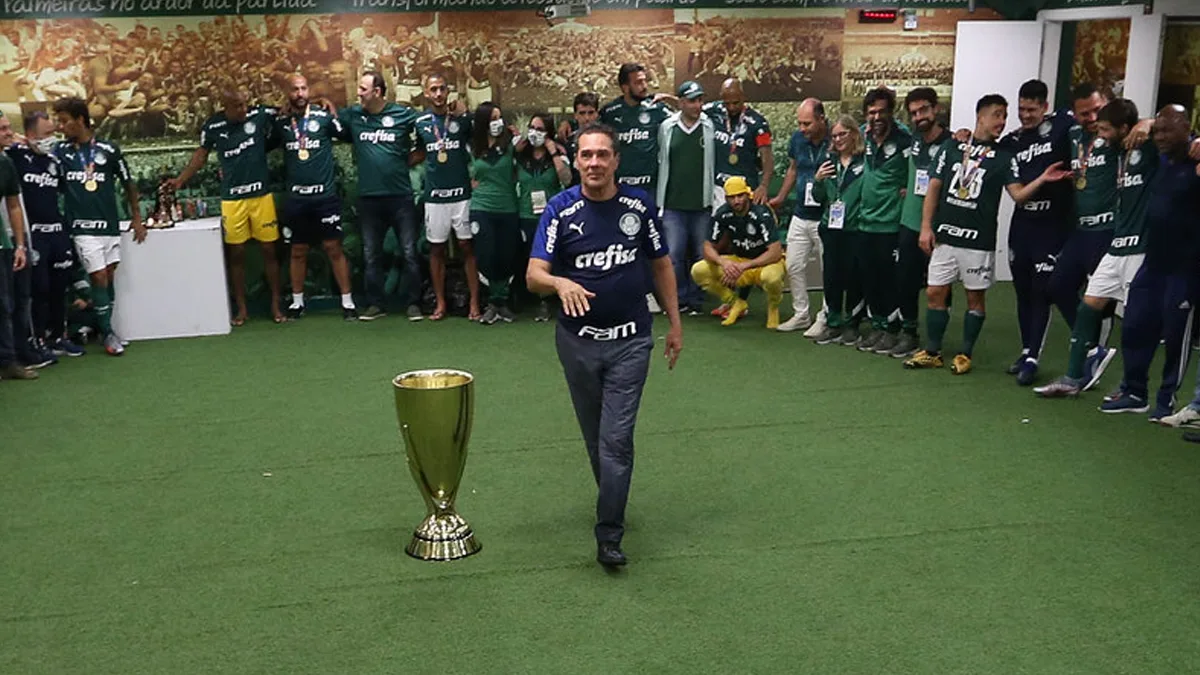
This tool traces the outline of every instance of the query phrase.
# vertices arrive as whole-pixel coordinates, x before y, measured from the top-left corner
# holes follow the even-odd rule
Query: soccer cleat
[[[812,324],[805,332],[803,336],[807,338],[815,338],[821,335],[827,327],[827,312],[823,310],[817,314],[816,320],[812,322]]]
[[[898,334],[885,331],[883,335],[873,348],[873,353],[880,355],[888,355],[895,347],[900,339]]]
[[[1158,424],[1169,427],[1176,428],[1200,428],[1200,412],[1188,405],[1176,413],[1162,417],[1156,420]]]
[[[358,317],[359,320],[364,321],[372,321],[386,316],[386,312],[377,306],[371,305],[364,310]]]
[[[286,313],[288,320],[297,320],[304,316],[305,312],[305,305],[301,304],[300,305],[292,304],[286,309]]]
[[[842,332],[841,328],[837,327],[826,326],[821,334],[815,336],[814,339],[815,344],[820,345],[837,344],[841,338]]]
[[[516,318],[512,311],[507,306],[501,306],[496,308],[496,313],[499,320],[505,323],[513,323],[516,319]]]
[[[940,354],[931,354],[924,350],[919,350],[911,357],[903,362],[903,366],[907,369],[927,369],[940,368],[944,365],[943,360]]]
[[[1084,382],[1083,391],[1088,391],[1098,384],[1108,366],[1116,355],[1116,349],[1097,346],[1091,350],[1084,363]]]
[[[108,333],[103,339],[103,345],[107,354],[114,356],[119,356],[123,354],[125,350],[119,338],[113,333]]]
[[[1127,413],[1134,413],[1141,414],[1149,411],[1149,405],[1146,399],[1127,393],[1123,393],[1114,400],[1103,402],[1099,407],[1100,411],[1108,414]]]
[[[907,333],[902,333],[899,337],[896,344],[888,354],[893,358],[902,359],[906,359],[912,356],[919,348],[919,340],[917,336]]]
[[[420,307],[415,304],[408,306],[406,313],[406,317],[411,322],[421,321],[424,317]]]
[[[1078,396],[1081,391],[1082,385],[1081,381],[1065,375],[1046,385],[1034,388],[1035,395],[1045,398],[1061,398]]]
[[[836,344],[853,347],[857,345],[860,339],[860,335],[856,326],[846,325],[841,330],[841,334]]]
[[[1029,386],[1033,384],[1036,378],[1038,371],[1038,363],[1034,358],[1025,357],[1017,374],[1016,381],[1019,386]]]
[[[856,347],[859,351],[866,352],[873,352],[875,347],[882,338],[884,331],[877,330],[873,330],[861,339]]]
[[[1012,375],[1017,375],[1019,372],[1022,365],[1027,357],[1027,353],[1023,352],[1006,370],[1007,374]]]
[[[710,312],[710,316],[723,319],[727,316],[730,309],[730,304],[722,304]]]
[[[965,354],[959,354],[952,358],[950,369],[953,374],[960,375],[970,373],[972,366],[971,358]]]
[[[534,322],[547,322],[551,318],[551,314],[549,306],[547,302],[543,301],[540,303],[534,318]]]
[[[766,328],[769,330],[776,330],[780,324],[779,311],[779,306],[769,307],[768,306]]]
[[[790,332],[807,329],[812,325],[809,317],[802,315],[794,315],[778,326],[776,330],[783,332]]]
[[[343,319],[348,322],[360,320],[360,316],[356,307],[348,307],[350,308],[343,307]]]
[[[49,345],[51,353],[57,356],[77,357],[85,355],[86,351],[81,347],[66,338],[60,338]]]
[[[487,305],[483,314],[478,321],[480,324],[487,325],[495,324],[500,318],[497,309],[491,304]]]
[[[1162,420],[1172,415],[1173,410],[1172,406],[1166,405],[1158,404],[1153,412],[1148,416],[1148,420],[1152,423],[1161,424]]]
[[[748,306],[747,302],[739,298],[732,305],[728,315],[721,323],[721,325],[726,327],[734,325],[745,312]]]

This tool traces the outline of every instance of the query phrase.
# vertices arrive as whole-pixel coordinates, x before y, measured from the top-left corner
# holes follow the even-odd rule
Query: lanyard
[[[298,150],[306,150],[307,143],[306,143],[310,106],[306,106],[304,114],[298,129],[295,116],[293,116],[290,121],[292,132],[298,143]]]

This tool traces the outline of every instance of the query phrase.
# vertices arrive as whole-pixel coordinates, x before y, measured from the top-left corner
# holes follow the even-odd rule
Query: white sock
[[[305,303],[304,300],[304,293],[292,293],[292,307],[303,307]]]
[[[351,293],[345,293],[341,295],[341,301],[343,308],[348,309],[355,309],[355,304]]]

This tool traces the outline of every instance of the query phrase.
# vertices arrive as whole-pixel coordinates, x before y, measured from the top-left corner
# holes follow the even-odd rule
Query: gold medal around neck
[[[303,148],[298,151],[298,157],[300,161],[307,161],[310,156],[309,149]]]
[[[738,155],[731,153],[728,158],[728,162],[731,166],[737,164],[739,160]]]
[[[98,190],[98,185],[97,181],[93,179],[90,179],[85,182],[84,186],[86,190],[90,192],[94,192]]]
[[[957,187],[956,194],[959,199],[965,200],[970,197],[970,192],[968,187],[964,186]]]
[[[442,150],[437,153],[437,161],[440,163],[446,163],[448,160],[448,155],[446,151]]]
[[[1077,190],[1084,190],[1087,186],[1087,180],[1085,176],[1076,177],[1075,186]]]

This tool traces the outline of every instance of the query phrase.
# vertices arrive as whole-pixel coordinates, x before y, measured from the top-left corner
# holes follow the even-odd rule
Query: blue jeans
[[[711,223],[711,214],[709,210],[695,211],[686,211],[665,209],[662,221],[670,256],[675,272],[680,307],[690,307],[699,308],[704,302],[704,293],[693,281],[690,274],[691,265],[703,258],[703,243],[709,238]]]
[[[358,212],[363,244],[365,275],[365,289],[368,306],[385,307],[384,284],[387,274],[384,268],[384,241],[389,228],[395,232],[400,249],[403,267],[401,282],[405,295],[403,304],[407,306],[418,303],[421,289],[421,276],[416,247],[418,234],[414,203],[411,196],[389,196],[361,196],[358,201]]]

